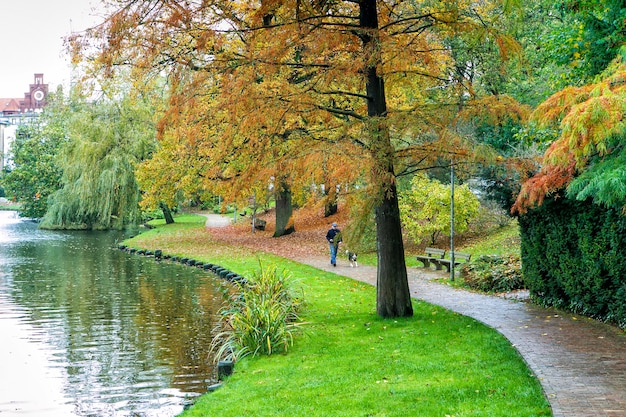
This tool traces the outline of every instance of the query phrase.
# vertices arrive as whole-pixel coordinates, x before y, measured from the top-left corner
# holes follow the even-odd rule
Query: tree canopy
[[[90,76],[108,76],[122,66],[131,65],[134,79],[145,80],[156,75],[167,74],[171,99],[159,129],[163,150],[154,155],[162,160],[149,163],[161,166],[161,173],[172,173],[196,190],[218,190],[234,199],[248,198],[256,188],[270,185],[277,193],[288,192],[295,186],[323,185],[328,189],[361,178],[364,204],[372,208],[376,217],[378,248],[378,283],[377,312],[383,317],[412,316],[404,258],[396,178],[447,161],[473,158],[475,146],[455,126],[460,109],[471,106],[485,91],[496,93],[498,89],[479,89],[481,74],[468,59],[477,45],[489,45],[495,56],[505,57],[519,49],[514,41],[503,33],[500,22],[511,10],[511,1],[486,1],[479,4],[463,1],[362,1],[292,0],[174,2],[166,0],[134,1],[110,1],[113,10],[106,21],[83,36],[77,36],[70,42],[78,58],[90,63]],[[188,166],[188,173],[177,172],[172,163]],[[171,151],[185,157],[181,160],[172,157]]]
[[[411,183],[411,190],[400,194],[400,204],[403,222],[407,235],[417,242],[427,241],[432,246],[440,235],[449,235],[451,226],[450,222],[451,200],[450,187],[445,185],[434,179],[430,179],[423,174],[413,176]],[[454,229],[456,233],[461,233],[466,230],[470,222],[478,216],[480,203],[478,199],[469,188],[467,184],[454,187],[455,210],[454,215]]]
[[[56,164],[62,171],[61,188],[50,196],[48,209],[41,223],[41,227],[55,229],[119,229],[139,221],[139,206],[140,194],[135,178],[136,165],[151,154],[154,142],[154,131],[150,106],[144,101],[136,101],[128,96],[118,101],[102,100],[94,102],[75,99],[67,113],[67,141],[59,151]]]
[[[19,127],[10,152],[10,168],[6,168],[2,181],[8,195],[21,203],[20,216],[39,219],[44,216],[48,208],[48,196],[58,190],[61,186],[61,178],[62,172],[58,167],[55,160],[60,148],[66,140],[65,131],[62,127],[63,122],[57,119],[54,123],[46,122],[48,113],[54,104],[49,104],[49,108],[38,122]]]

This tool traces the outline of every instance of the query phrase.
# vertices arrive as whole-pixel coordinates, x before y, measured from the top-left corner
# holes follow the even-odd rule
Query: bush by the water
[[[464,265],[462,270],[465,284],[470,288],[485,292],[506,292],[525,288],[521,270],[521,262],[519,256],[513,255],[484,255]]]
[[[230,299],[227,305],[220,310],[220,320],[218,324],[218,333],[213,337],[212,347],[217,359],[225,358],[235,360],[248,355],[268,355],[286,352],[293,343],[293,337],[298,328],[299,317],[298,312],[302,303],[302,298],[295,297],[291,276],[285,271],[278,271],[275,266],[261,267],[260,271],[254,274],[248,282],[237,282],[237,291]]]

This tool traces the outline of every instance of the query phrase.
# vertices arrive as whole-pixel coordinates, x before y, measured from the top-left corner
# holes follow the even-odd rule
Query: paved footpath
[[[539,379],[552,408],[554,417],[567,417],[626,416],[626,334],[613,327],[577,315],[539,307],[526,302],[470,292],[432,281],[432,279],[447,277],[447,273],[428,271],[421,268],[409,268],[408,273],[411,296],[473,318],[499,331],[513,344]],[[300,261],[321,269],[375,285],[377,268],[368,266],[350,267],[347,261],[340,261],[334,269],[326,258],[314,258]]]

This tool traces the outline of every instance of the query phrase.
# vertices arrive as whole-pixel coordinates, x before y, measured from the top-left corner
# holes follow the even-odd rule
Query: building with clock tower
[[[39,112],[45,105],[48,92],[48,85],[44,83],[44,78],[43,74],[34,74],[34,83],[29,85],[29,91],[24,94],[24,99],[20,101],[20,113],[26,113]]]
[[[24,93],[24,98],[0,98],[0,116],[8,116],[17,114],[38,113],[45,107],[48,93],[48,84],[44,83],[44,74],[34,74],[34,83],[29,85],[29,91]]]
[[[44,75],[35,73],[34,76],[34,82],[29,85],[29,90],[25,92],[23,98],[0,98],[0,174],[2,169],[6,164],[6,156],[12,142],[15,138],[15,134],[18,126],[35,121],[47,103],[48,89],[48,84],[44,84]]]

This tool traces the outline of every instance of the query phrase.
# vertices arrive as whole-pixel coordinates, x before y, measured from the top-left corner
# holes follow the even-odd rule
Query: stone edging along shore
[[[183,265],[194,267],[212,272],[218,276],[230,282],[246,283],[248,279],[217,264],[201,262],[190,258],[174,256],[166,254],[163,254],[161,250],[157,250],[153,251],[129,247],[125,245],[119,245],[118,249],[127,253],[145,256],[148,257],[153,257],[155,261],[168,260],[172,262],[177,262]]]

